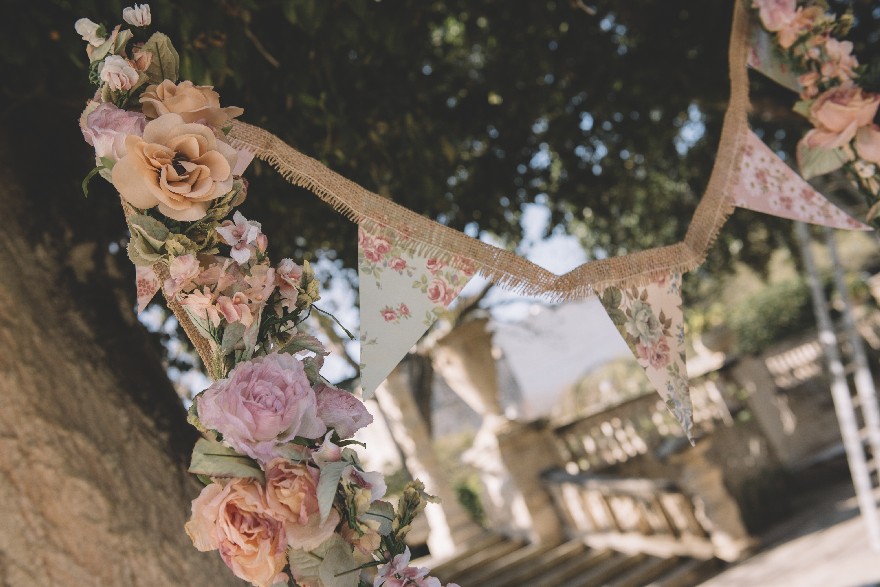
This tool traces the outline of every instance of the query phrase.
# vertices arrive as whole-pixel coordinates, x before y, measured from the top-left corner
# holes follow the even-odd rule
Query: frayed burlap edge
[[[263,129],[238,121],[233,123],[229,138],[234,146],[251,152],[274,167],[292,184],[306,188],[340,212],[372,233],[382,233],[405,243],[416,252],[435,256],[448,262],[463,259],[470,260],[479,274],[500,287],[519,294],[559,301],[582,299],[610,287],[642,286],[658,274],[683,273],[694,269],[704,261],[719,232],[734,208],[731,192],[747,131],[748,81],[746,67],[748,15],[740,0],[735,5],[729,53],[731,96],[723,125],[720,143],[707,189],[694,214],[684,240],[678,243],[612,258],[590,261],[562,275],[557,275],[509,251],[484,243],[420,215],[372,192],[332,171],[313,158],[306,156]]]

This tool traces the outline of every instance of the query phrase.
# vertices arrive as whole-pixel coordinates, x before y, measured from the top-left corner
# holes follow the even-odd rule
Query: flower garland
[[[794,105],[794,110],[808,119],[814,127],[798,142],[797,157],[802,175],[807,179],[844,168],[863,194],[869,206],[865,219],[880,228],[880,127],[875,121],[880,103],[880,94],[868,91],[859,85],[859,76],[865,69],[853,54],[853,43],[839,39],[847,34],[852,23],[851,12],[838,18],[824,2],[799,2],[795,0],[754,0],[753,5],[765,30],[772,35],[778,55],[785,67],[796,75],[800,100]]]
[[[426,569],[408,566],[410,555],[404,541],[412,522],[431,499],[417,480],[407,486],[395,507],[381,499],[387,490],[381,474],[365,470],[350,445],[355,432],[373,420],[360,399],[329,384],[319,373],[326,352],[319,341],[299,328],[319,299],[318,283],[308,263],[284,259],[273,267],[267,254],[268,241],[259,224],[232,210],[247,196],[247,181],[240,176],[251,157],[233,148],[226,138],[230,122],[244,112],[240,107],[222,107],[214,88],[178,80],[179,57],[168,37],[158,32],[147,35],[152,18],[148,4],[125,8],[122,18],[132,29],[119,25],[110,30],[85,18],[74,25],[87,44],[90,79],[98,88],[79,119],[85,140],[95,148],[96,165],[83,184],[83,189],[95,173],[111,182],[121,196],[131,234],[127,253],[138,268],[160,275],[163,292],[183,322],[195,327],[189,332],[215,382],[195,398],[187,419],[205,435],[195,445],[190,468],[206,485],[192,504],[192,518],[184,528],[199,551],[216,550],[235,575],[257,586],[290,585],[306,587],[441,587]]]

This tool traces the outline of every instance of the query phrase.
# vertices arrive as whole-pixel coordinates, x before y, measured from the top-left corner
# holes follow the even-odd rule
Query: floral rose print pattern
[[[144,310],[161,287],[158,277],[151,267],[147,266],[136,266],[136,282],[137,304],[137,311],[140,312]]]
[[[749,131],[737,174],[738,179],[732,189],[732,196],[736,206],[789,219],[841,229],[858,230],[872,230],[870,227],[854,219],[838,208],[814,189],[772,151],[757,135]]]
[[[602,292],[600,300],[612,321],[624,338],[640,366],[644,369],[649,380],[663,399],[672,414],[681,425],[688,439],[692,440],[692,407],[689,394],[684,347],[684,327],[681,297],[681,274],[659,274],[653,281],[644,287],[624,289],[609,287]]]
[[[401,359],[453,301],[475,272],[472,264],[463,259],[443,260],[431,256],[414,253],[407,236],[390,237],[384,234],[373,234],[361,226],[358,231],[361,326],[361,380],[365,396],[369,396]]]

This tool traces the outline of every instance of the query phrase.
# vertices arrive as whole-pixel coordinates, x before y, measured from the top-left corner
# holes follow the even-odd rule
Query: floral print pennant
[[[626,288],[608,287],[601,293],[600,300],[612,321],[622,335],[638,362],[672,414],[682,427],[688,439],[693,442],[692,428],[693,424],[692,406],[689,394],[684,342],[684,327],[681,292],[681,274],[660,274],[646,286]]]
[[[360,363],[361,381],[364,397],[370,397],[378,386],[456,297],[474,273],[473,266],[464,258],[448,263],[432,256],[416,253],[406,237],[391,238],[383,234],[371,233],[360,225],[358,230],[360,311],[361,315],[360,333],[361,351]]]
[[[743,150],[732,195],[736,206],[789,219],[841,229],[858,230],[872,230],[872,228],[846,214],[813,188],[781,159],[752,131],[748,131],[747,140]]]
[[[137,265],[136,270],[137,313],[139,313],[143,311],[161,287],[159,280],[152,267]]]

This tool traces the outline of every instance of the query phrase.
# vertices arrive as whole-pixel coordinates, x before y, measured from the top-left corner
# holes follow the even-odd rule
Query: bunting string
[[[301,153],[266,130],[234,120],[228,139],[234,146],[250,152],[275,167],[290,183],[307,189],[372,234],[382,234],[395,241],[406,241],[416,254],[432,256],[447,262],[463,257],[473,263],[477,273],[504,289],[523,295],[538,297],[557,302],[586,298],[607,287],[630,287],[645,285],[658,273],[684,273],[700,266],[734,207],[730,194],[736,178],[736,170],[747,136],[748,79],[746,69],[748,25],[748,16],[742,0],[735,3],[729,53],[731,97],[725,116],[719,148],[708,185],[691,221],[684,240],[678,243],[616,257],[590,261],[562,275],[555,274],[513,253],[482,242],[418,214],[372,192],[332,171],[316,160]]]

